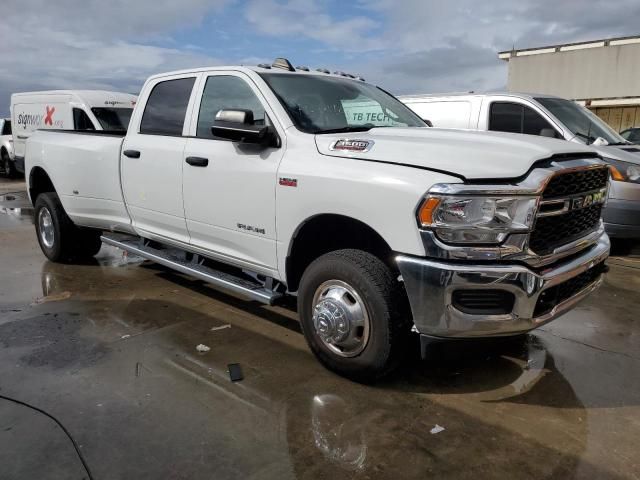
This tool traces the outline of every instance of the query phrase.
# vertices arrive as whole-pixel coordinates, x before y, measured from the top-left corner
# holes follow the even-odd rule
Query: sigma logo
[[[127,105],[127,102],[124,102],[112,100],[108,100],[104,102],[105,105],[109,105],[113,106],[118,105]],[[134,103],[133,101],[132,103]]]
[[[575,210],[589,207],[593,205],[603,204],[606,200],[606,190],[602,190],[595,193],[577,197],[572,197],[570,204],[570,210]]]
[[[341,139],[332,143],[329,148],[332,151],[344,151],[348,152],[361,153],[368,152],[373,146],[374,142],[370,140]]]

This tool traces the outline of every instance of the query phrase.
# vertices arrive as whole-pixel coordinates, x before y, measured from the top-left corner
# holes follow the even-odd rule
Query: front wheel
[[[404,293],[395,275],[380,259],[369,253],[357,250],[339,250],[324,255],[315,260],[304,272],[298,294],[298,309],[303,332],[310,348],[323,365],[335,372],[358,381],[372,381],[390,372],[398,364],[410,331],[410,318]]]
[[[88,259],[97,254],[101,247],[100,232],[88,229],[77,227],[66,214],[57,194],[52,192],[48,192],[38,195],[35,204],[35,224],[38,241],[43,252],[48,259],[54,262],[62,263],[72,261],[80,261]]]

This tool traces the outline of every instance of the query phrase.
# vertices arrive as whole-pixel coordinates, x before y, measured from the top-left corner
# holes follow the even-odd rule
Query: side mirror
[[[428,127],[433,127],[433,123],[428,119],[424,118],[422,120],[426,123]]]
[[[217,114],[213,125],[210,130],[214,136],[230,140],[236,142],[267,145],[272,137],[268,126],[258,126],[254,124],[253,112],[250,110],[220,110]]]
[[[540,136],[551,138],[558,138],[556,134],[556,131],[552,128],[544,128],[540,130]]]

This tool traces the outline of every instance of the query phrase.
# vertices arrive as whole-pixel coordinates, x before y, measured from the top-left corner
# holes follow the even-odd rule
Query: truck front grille
[[[580,274],[566,281],[548,289],[542,292],[539,297],[534,312],[534,319],[548,313],[558,304],[574,296],[584,289],[595,282],[607,268],[604,261]]]
[[[584,208],[570,210],[558,215],[546,216],[538,216],[529,240],[529,248],[538,255],[547,255],[560,246],[570,243],[598,229],[603,208],[602,204],[594,204]],[[575,171],[559,174],[552,178],[547,185],[542,195],[543,200],[553,200],[566,198],[596,191],[606,187],[609,177],[609,171],[607,167],[603,167]]]
[[[607,167],[574,171],[557,175],[552,178],[547,185],[543,193],[543,199],[546,200],[559,198],[597,190],[606,187],[609,176],[609,171]]]
[[[551,253],[554,249],[558,247],[576,240],[589,233],[596,230],[600,223],[602,205],[592,205],[592,206],[565,214],[556,216],[542,217],[537,219],[535,229],[530,238],[529,245],[532,250],[539,255],[545,255]]]

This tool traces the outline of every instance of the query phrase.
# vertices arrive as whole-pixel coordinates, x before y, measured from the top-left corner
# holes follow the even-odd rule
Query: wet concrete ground
[[[264,306],[242,300],[105,246],[93,265],[58,265],[47,262],[38,248],[28,210],[20,196],[10,201],[2,194],[23,189],[21,182],[0,183],[0,279],[0,393],[32,404],[54,415],[72,433],[96,479],[483,478],[631,478],[640,478],[640,327],[637,313],[640,306],[640,255],[614,258],[604,287],[576,310],[518,342],[449,346],[428,362],[408,361],[397,375],[373,387],[351,383],[323,369],[308,350],[292,309]],[[87,477],[71,444],[53,420],[24,407],[0,399],[0,479],[48,478],[70,479]],[[226,365],[240,362],[246,378],[239,383],[229,382]],[[195,351],[199,343],[212,349],[203,355]],[[445,430],[431,434],[437,424]]]

